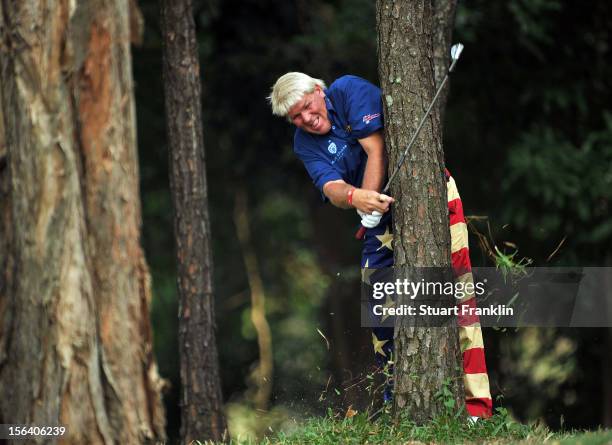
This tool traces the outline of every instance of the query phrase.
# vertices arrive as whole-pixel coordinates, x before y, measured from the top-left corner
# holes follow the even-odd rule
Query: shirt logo
[[[328,150],[331,154],[335,154],[337,151],[337,146],[334,142],[330,142],[328,146]]]
[[[364,118],[362,120],[365,124],[369,124],[370,122],[371,121],[379,117],[380,117],[380,113],[377,113],[373,114],[368,114],[362,117]]]
[[[334,149],[333,158],[331,161],[332,166],[334,164],[338,161],[343,158],[347,150],[347,146],[346,144],[342,146],[342,148],[338,150],[337,146],[334,143]],[[329,145],[331,146],[333,143]]]

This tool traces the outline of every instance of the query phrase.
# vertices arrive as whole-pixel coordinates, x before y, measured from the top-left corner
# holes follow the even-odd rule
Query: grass
[[[346,412],[335,411],[329,408],[325,417],[310,417],[301,422],[296,420],[280,422],[278,413],[270,419],[263,416],[253,419],[259,427],[259,435],[263,431],[261,427],[268,425],[267,436],[260,440],[250,437],[242,440],[238,437],[231,440],[229,445],[360,445],[393,444],[404,445],[439,444],[489,444],[502,445],[515,444],[534,445],[538,444],[565,445],[612,445],[612,430],[557,432],[552,432],[545,426],[536,424],[526,425],[515,421],[504,407],[500,406],[495,409],[495,413],[490,419],[481,419],[475,423],[470,423],[463,404],[458,407],[450,389],[451,381],[447,378],[435,396],[443,410],[441,415],[425,425],[418,425],[406,416],[394,419],[391,412],[391,404],[386,404],[373,413],[373,406],[369,406],[364,412],[357,412],[349,407]],[[275,430],[270,426],[274,422]],[[368,388],[372,390],[373,382]]]
[[[497,413],[493,418],[470,425],[456,418],[439,418],[424,426],[417,426],[408,420],[394,422],[387,414],[374,422],[369,422],[365,416],[356,416],[350,419],[336,420],[327,418],[321,419],[312,419],[306,422],[303,427],[289,434],[280,434],[273,438],[266,439],[262,444],[287,445],[307,444],[311,445],[338,444],[403,444],[407,445],[428,444],[466,444],[470,443],[507,444],[541,444],[545,443],[562,445],[577,444],[612,444],[612,432],[567,433],[563,434],[552,433],[544,427],[522,425],[509,419],[506,413],[502,411]]]
[[[525,425],[512,420],[504,408],[498,408],[492,418],[480,421],[473,425],[468,424],[463,413],[443,416],[423,426],[417,426],[408,419],[394,420],[388,412],[382,413],[380,417],[374,421],[370,420],[367,415],[362,413],[349,417],[334,416],[331,412],[325,417],[307,419],[291,431],[277,433],[260,441],[246,440],[232,440],[230,444],[259,445],[339,445],[392,444],[412,445],[429,444],[487,444],[504,445],[508,444],[595,445],[612,444],[612,431],[608,430],[585,432],[552,433],[546,427],[535,425]]]
[[[388,412],[383,413],[376,421],[369,421],[366,414],[359,414],[349,418],[339,419],[329,416],[317,419],[309,419],[302,427],[291,433],[286,434],[280,433],[275,437],[267,439],[261,443],[282,445],[297,444],[310,444],[314,445],[333,444],[378,444],[459,443],[476,442],[494,439],[511,439],[518,440],[527,439],[532,430],[528,427],[515,422],[509,419],[505,410],[501,409],[493,418],[485,422],[479,422],[472,426],[468,425],[463,416],[446,416],[438,418],[424,426],[417,426],[408,419],[393,420]]]

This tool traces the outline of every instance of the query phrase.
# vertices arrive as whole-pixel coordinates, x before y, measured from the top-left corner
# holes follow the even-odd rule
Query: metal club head
[[[464,48],[464,45],[460,43],[456,43],[458,44],[454,44],[451,48],[451,56],[452,60],[451,65],[448,72],[452,72],[456,63],[460,56]]]
[[[453,61],[457,60],[460,56],[464,48],[464,45],[460,43],[456,43],[458,44],[454,44],[451,48],[451,57]]]

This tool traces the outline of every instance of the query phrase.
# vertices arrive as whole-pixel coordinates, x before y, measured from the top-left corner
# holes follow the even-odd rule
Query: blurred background
[[[359,328],[359,243],[352,238],[359,218],[324,204],[292,150],[292,128],[283,120],[272,116],[265,99],[276,78],[288,71],[303,71],[329,82],[349,72],[378,84],[374,1],[368,0],[305,1],[227,0],[195,1],[203,90],[204,130],[212,227],[218,341],[223,389],[232,433],[255,436],[290,427],[306,415],[322,415],[329,409],[367,406],[370,395],[362,380],[373,367],[369,330]],[[475,225],[495,242],[506,253],[533,260],[533,265],[612,266],[612,74],[611,53],[612,5],[607,1],[510,0],[506,2],[459,1],[453,40],[467,46],[452,80],[445,121],[445,161],[458,183],[467,215],[489,217]],[[540,420],[553,428],[591,428],[601,425],[612,426],[612,335],[609,329],[544,329],[484,330],[491,389],[497,406],[504,405],[520,421]],[[162,376],[172,384],[165,395],[169,436],[177,436],[179,426],[177,312],[173,232],[161,74],[161,46],[157,1],[139,0],[146,24],[143,44],[133,50],[143,211],[143,240],[154,283],[153,321],[156,354]],[[261,280],[272,338],[273,374],[269,411],[255,409],[253,375],[260,353],[251,315],[250,286],[253,280]],[[470,238],[474,266],[493,265],[474,237]],[[252,236],[247,241],[239,242],[236,214],[240,216]],[[257,260],[257,267],[246,274],[244,255]]]

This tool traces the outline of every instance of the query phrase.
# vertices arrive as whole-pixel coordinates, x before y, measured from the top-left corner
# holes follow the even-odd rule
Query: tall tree
[[[184,444],[195,440],[221,440],[227,435],[227,428],[223,410],[215,332],[210,226],[201,112],[201,95],[200,70],[192,4],[191,0],[160,0],[163,41],[163,68],[167,130],[169,146],[170,175],[174,212],[179,299],[179,344],[181,385],[181,434]]]
[[[451,20],[434,20],[436,9],[432,0],[406,2],[398,0],[379,0],[377,4],[377,23],[379,42],[379,71],[385,106],[385,139],[390,158],[389,170],[393,170],[434,95],[436,83],[434,29],[434,22],[444,22],[450,27]],[[391,194],[399,201],[394,208],[394,253],[396,272],[413,281],[428,280],[444,281],[452,280],[450,265],[450,237],[448,219],[446,184],[442,173],[444,166],[441,126],[439,113],[434,109],[392,187]],[[423,423],[442,411],[442,401],[435,396],[443,385],[450,385],[451,394],[457,406],[462,406],[463,388],[460,371],[460,352],[456,327],[413,327],[406,325],[406,320],[400,316],[396,325],[395,342],[396,357],[394,411],[406,413],[417,422]],[[450,40],[450,33],[447,38],[440,41]]]
[[[67,425],[66,443],[140,443],[164,439],[164,416],[160,395],[161,383],[152,352],[152,337],[149,319],[150,277],[140,242],[141,210],[139,195],[128,3],[124,0],[67,2],[53,0],[43,3],[32,1],[0,2],[0,108],[3,112],[6,159],[0,148],[0,339],[0,423]]]

